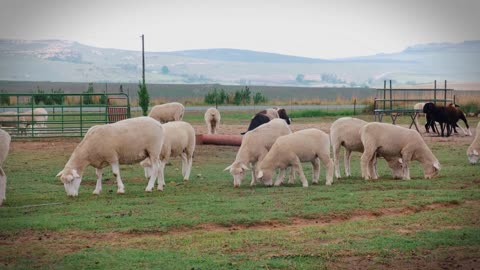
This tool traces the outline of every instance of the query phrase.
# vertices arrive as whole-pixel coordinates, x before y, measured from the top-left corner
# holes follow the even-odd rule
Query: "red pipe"
[[[221,145],[240,146],[242,141],[243,136],[241,135],[230,135],[208,134],[199,134],[197,135],[196,136],[196,144],[206,144]]]

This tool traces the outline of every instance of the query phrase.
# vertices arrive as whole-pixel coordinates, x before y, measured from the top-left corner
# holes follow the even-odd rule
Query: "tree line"
[[[204,102],[207,104],[214,104],[219,105],[224,104],[247,105],[252,103],[257,104],[265,103],[269,100],[260,92],[252,93],[247,85],[245,88],[231,92],[226,92],[223,88],[221,89],[214,88],[214,89],[209,91],[204,97]]]

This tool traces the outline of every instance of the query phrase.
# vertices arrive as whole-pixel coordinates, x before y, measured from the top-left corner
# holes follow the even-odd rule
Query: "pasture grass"
[[[233,188],[233,181],[228,172],[223,171],[235,158],[237,147],[223,146],[197,146],[190,182],[183,182],[181,175],[181,162],[177,159],[172,160],[172,165],[166,167],[166,186],[164,192],[144,193],[146,183],[141,166],[127,165],[121,167],[121,174],[124,181],[126,194],[118,196],[110,168],[105,170],[102,195],[96,196],[91,194],[95,186],[95,174],[92,168],[86,169],[78,198],[68,198],[60,181],[53,177],[61,170],[80,139],[59,139],[38,143],[30,147],[13,147],[4,167],[8,177],[7,200],[0,210],[0,268],[13,269],[123,269],[142,268],[165,269],[316,269],[339,268],[438,268],[449,264],[449,256],[469,262],[480,257],[480,168],[468,164],[465,154],[468,143],[436,140],[429,145],[442,164],[440,177],[425,181],[420,165],[416,162],[412,164],[410,181],[392,180],[384,160],[379,162],[380,180],[364,181],[359,176],[359,153],[352,156],[352,178],[335,180],[332,186],[318,185],[302,188],[300,182],[273,188],[260,186],[249,187],[250,177],[244,180],[240,188]],[[305,175],[311,180],[311,165],[304,164]],[[325,171],[323,166],[319,183],[324,183]],[[25,146],[34,142],[14,142]]]

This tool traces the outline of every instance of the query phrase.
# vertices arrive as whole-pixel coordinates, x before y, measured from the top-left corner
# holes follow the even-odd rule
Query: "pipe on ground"
[[[221,145],[240,146],[242,141],[243,136],[241,135],[230,135],[210,134],[200,134],[196,135],[196,144],[200,145],[200,144]]]

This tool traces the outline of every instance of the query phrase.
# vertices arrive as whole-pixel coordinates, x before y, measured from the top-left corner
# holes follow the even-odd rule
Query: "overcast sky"
[[[333,1],[313,0],[206,0],[133,1],[113,0],[0,0],[0,38],[31,39],[65,39],[100,47],[139,50],[141,46],[140,34],[145,34],[146,51],[165,51],[212,48],[237,48],[319,58],[334,58],[396,52],[414,44],[436,42],[460,42],[467,40],[480,39],[480,0],[337,0]]]

